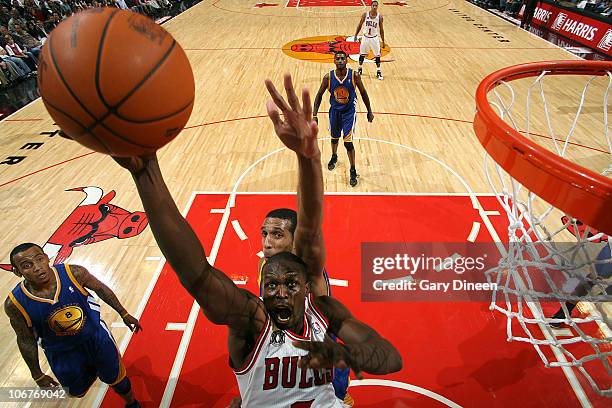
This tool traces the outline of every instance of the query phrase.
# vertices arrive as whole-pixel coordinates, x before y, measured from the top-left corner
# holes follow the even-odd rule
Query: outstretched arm
[[[85,268],[79,265],[70,265],[70,270],[77,281],[82,287],[90,289],[96,293],[100,299],[110,306],[119,314],[126,325],[133,331],[137,332],[143,329],[142,327],[137,319],[128,313],[112,290],[106,285],[95,277]]]
[[[321,84],[314,101],[313,113],[313,117],[314,121],[318,124],[318,119],[317,117],[323,95],[328,88],[329,80],[329,73],[324,76]]]
[[[364,12],[361,17],[360,21],[358,24],[355,34],[355,40],[356,40],[359,33],[361,29],[363,24],[365,21],[366,14]]]
[[[248,291],[238,288],[230,278],[210,265],[200,242],[192,229],[180,213],[165,183],[156,156],[142,158],[135,157],[127,158],[114,158],[117,162],[131,171],[146,212],[154,236],[162,252],[172,267],[182,284],[200,305],[204,313],[212,323],[229,326],[236,331],[256,336],[262,329],[265,323],[266,315],[261,301]]]
[[[302,107],[293,86],[290,74],[285,74],[284,79],[284,84],[287,95],[287,103],[271,82],[266,80],[266,85],[274,103],[268,103],[268,112],[278,136],[288,148],[296,152],[298,160],[299,175],[298,182],[298,215],[293,248],[295,254],[301,257],[308,266],[308,276],[314,296],[328,295],[327,281],[323,276],[326,255],[322,232],[323,212],[323,180],[320,151],[317,142],[318,126],[312,119],[312,112],[310,94],[306,88],[302,92]],[[277,107],[283,112],[284,122],[280,117]]]
[[[310,352],[302,358],[300,365],[315,368],[334,366],[341,368],[351,367],[359,379],[362,371],[373,374],[386,374],[402,370],[402,358],[396,348],[387,340],[383,338],[371,327],[353,317],[348,309],[337,300],[328,296],[322,296],[314,299],[316,305],[329,321],[329,331],[337,335],[345,344],[341,345],[332,341],[318,342],[294,342],[296,346]]]
[[[9,298],[6,298],[4,305],[5,312],[9,318],[11,325],[17,336],[17,342],[19,350],[31,373],[32,377],[40,387],[46,387],[59,385],[53,378],[43,373],[40,367],[38,356],[38,346],[34,334],[33,329],[29,327],[24,318],[17,308]]]
[[[355,83],[357,86],[359,90],[367,109],[367,118],[369,122],[373,122],[374,116],[370,103],[369,97],[365,88],[362,81],[361,76],[357,73],[355,73]]]

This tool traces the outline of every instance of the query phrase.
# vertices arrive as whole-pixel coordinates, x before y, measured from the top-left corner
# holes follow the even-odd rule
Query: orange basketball
[[[140,155],[153,152],[171,141],[183,129],[192,111],[195,92],[194,77],[185,52],[169,33],[150,19],[139,14],[114,8],[102,8],[84,11],[65,20],[54,29],[40,53],[38,83],[44,104],[52,117],[65,133],[81,144],[96,151],[117,156]]]

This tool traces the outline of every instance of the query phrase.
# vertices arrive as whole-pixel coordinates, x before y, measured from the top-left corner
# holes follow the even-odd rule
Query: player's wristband
[[[130,314],[129,313],[128,311],[125,311],[125,313],[121,314],[121,318],[123,319]]]
[[[37,382],[44,378],[46,374],[44,373],[39,377],[34,379],[35,382]]]

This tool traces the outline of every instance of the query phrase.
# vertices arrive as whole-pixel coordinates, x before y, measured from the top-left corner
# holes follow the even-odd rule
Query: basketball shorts
[[[379,36],[373,37],[369,37],[363,36],[361,40],[360,47],[360,55],[367,55],[371,50],[375,56],[379,58],[381,54]]]
[[[347,395],[347,391],[349,386],[349,382],[350,368],[342,369],[334,368],[334,375],[332,383],[334,390],[336,396],[339,400],[344,401]]]
[[[329,113],[330,127],[330,134],[333,139],[337,139],[343,136],[344,142],[352,142],[356,123],[356,117],[355,108],[352,107],[344,110],[332,109],[331,108]]]
[[[101,326],[96,335],[72,349],[59,351],[45,350],[45,354],[52,370],[57,379],[72,397],[81,397],[86,393],[97,377],[106,384],[114,385],[126,377],[126,371],[115,343],[110,333],[102,321]]]

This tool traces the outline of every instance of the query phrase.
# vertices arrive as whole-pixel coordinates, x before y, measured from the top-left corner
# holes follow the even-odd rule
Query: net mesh
[[[575,367],[599,395],[612,397],[612,338],[610,314],[612,263],[610,247],[612,238],[585,225],[581,221],[559,211],[515,180],[485,153],[485,175],[507,216],[509,223],[507,241],[499,244],[502,257],[498,266],[487,272],[488,281],[497,283],[498,290],[494,292],[491,307],[507,316],[507,340],[531,343],[547,367]],[[612,147],[608,126],[608,96],[612,87],[612,74],[603,77],[577,76],[553,76],[544,71],[537,76],[499,84],[488,95],[489,102],[498,112],[499,117],[522,134],[559,155],[607,176],[612,176]],[[576,95],[575,100],[567,101],[568,92]]]

